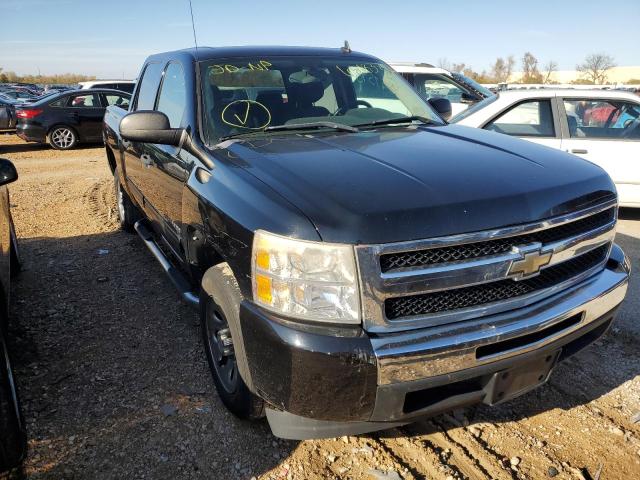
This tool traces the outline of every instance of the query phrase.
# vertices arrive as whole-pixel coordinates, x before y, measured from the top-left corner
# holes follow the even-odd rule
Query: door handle
[[[576,154],[587,154],[588,152],[588,150],[584,149],[571,149],[571,153]]]

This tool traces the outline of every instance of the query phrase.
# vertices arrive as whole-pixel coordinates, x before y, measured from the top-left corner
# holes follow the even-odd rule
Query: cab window
[[[165,114],[168,118],[172,128],[177,128],[181,126],[186,107],[186,91],[184,71],[179,63],[170,63],[167,67],[164,76],[158,101],[157,110]]]
[[[155,102],[157,90],[161,79],[162,65],[158,63],[149,63],[145,68],[142,78],[137,96],[136,105],[136,110],[153,110]]]
[[[555,131],[550,100],[532,100],[520,103],[500,115],[484,127],[485,129],[509,135],[523,137],[555,137]]]
[[[618,139],[631,139],[636,140],[640,139],[640,105],[629,102],[603,99],[565,99],[564,104],[569,132],[571,138]]]

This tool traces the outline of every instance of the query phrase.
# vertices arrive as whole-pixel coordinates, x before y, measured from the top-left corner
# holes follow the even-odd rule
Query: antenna
[[[341,49],[343,53],[351,53],[351,49],[348,41],[346,39],[344,42],[344,45]]]
[[[197,55],[198,47],[196,32],[193,14],[192,2],[193,1],[189,0],[191,19],[193,34],[196,53]]]

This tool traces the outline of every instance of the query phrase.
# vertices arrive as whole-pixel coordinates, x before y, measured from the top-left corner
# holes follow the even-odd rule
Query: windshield
[[[495,95],[492,91],[485,87],[474,80],[460,73],[452,73],[453,78],[462,83],[470,87],[484,97],[490,97]]]
[[[380,62],[335,56],[290,57],[259,58],[247,57],[202,62],[202,94],[204,101],[204,130],[207,143],[216,143],[220,138],[238,134],[259,132],[279,126],[328,122],[348,126],[361,125],[382,120],[410,117],[420,117],[438,124],[443,123],[424,100],[391,68]]]

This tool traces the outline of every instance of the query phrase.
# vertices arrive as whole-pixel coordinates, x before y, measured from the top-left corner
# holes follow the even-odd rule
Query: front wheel
[[[135,223],[141,218],[139,211],[133,203],[126,192],[123,188],[120,179],[119,171],[116,167],[114,171],[114,183],[116,199],[116,203],[119,222],[122,229],[128,232],[133,232]]]
[[[49,134],[49,143],[54,149],[61,150],[68,150],[76,146],[78,139],[76,132],[70,127],[63,125],[53,128]]]
[[[200,311],[202,332],[207,357],[217,391],[226,408],[239,418],[252,420],[264,417],[264,402],[250,391],[240,375],[233,345],[233,340],[228,322],[230,318],[238,318],[242,295],[231,270],[227,264],[222,264],[212,268],[212,292],[201,291],[200,300]]]

